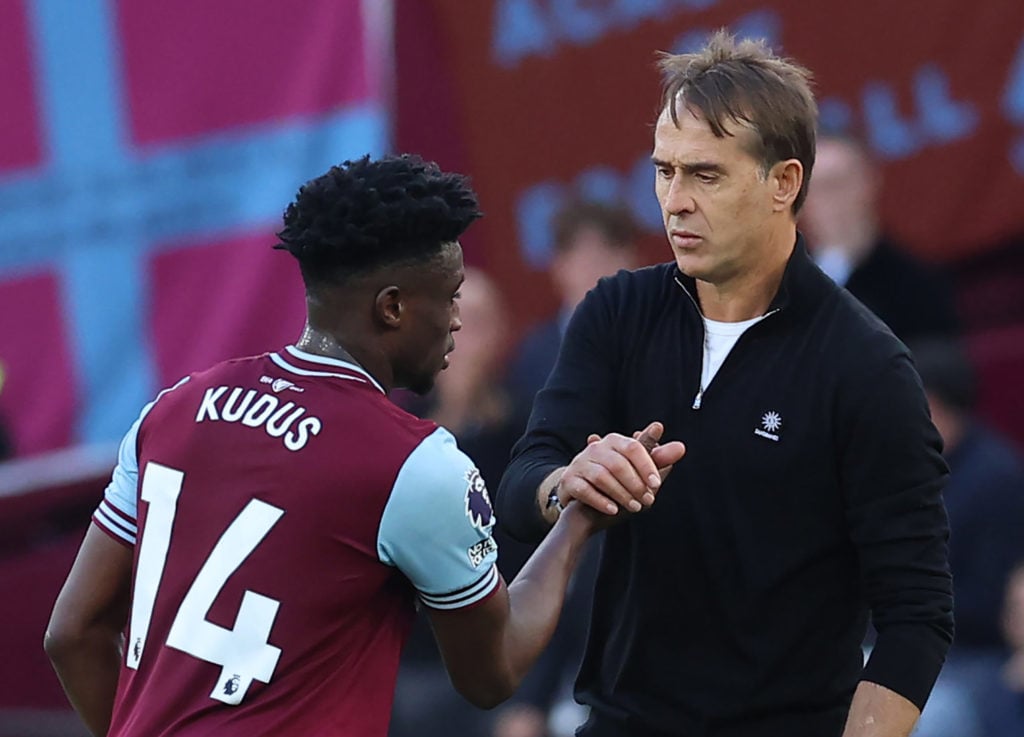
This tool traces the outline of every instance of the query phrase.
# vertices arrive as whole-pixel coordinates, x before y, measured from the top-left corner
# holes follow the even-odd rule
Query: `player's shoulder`
[[[381,401],[373,401],[373,412],[367,411],[364,421],[373,432],[379,432],[389,438],[392,445],[402,450],[402,454],[406,456],[425,443],[427,439],[441,430],[441,436],[450,434],[431,420],[421,418],[407,411],[387,398],[382,398]],[[424,452],[434,454],[441,450],[434,441],[425,445]]]
[[[234,357],[218,362],[200,370],[196,371],[189,375],[191,380],[196,384],[206,385],[223,379],[237,377],[248,377],[255,373],[265,371],[271,366],[271,351],[258,354]]]
[[[446,429],[433,423],[421,429],[430,430],[416,442],[407,464],[416,463],[418,467],[418,473],[424,476],[433,475],[447,476],[452,469],[467,470],[474,467],[472,460],[460,449],[454,436]]]
[[[378,537],[378,555],[383,562],[399,567],[413,582],[425,603],[433,608],[452,609],[469,605],[489,595],[499,581],[493,566],[498,551],[492,533],[496,520],[490,495],[483,479],[471,459],[459,449],[453,436],[443,428],[439,427],[417,446],[400,469],[381,520]]]
[[[172,384],[168,384],[158,391],[147,407],[149,415],[166,413],[182,403],[192,402],[195,394],[200,394],[208,387],[223,383],[233,383],[237,377],[251,374],[253,365],[264,359],[268,354],[234,358],[219,362],[208,367],[191,372]]]
[[[396,477],[391,495],[408,501],[413,498],[437,501],[445,497],[464,500],[467,515],[476,514],[475,524],[485,526],[491,523],[493,514],[488,489],[473,460],[459,448],[455,437],[445,428],[434,425],[432,431],[417,442],[402,464]]]

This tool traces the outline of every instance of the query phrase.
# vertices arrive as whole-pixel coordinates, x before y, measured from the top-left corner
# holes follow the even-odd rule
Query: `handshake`
[[[621,511],[634,514],[652,505],[663,481],[676,463],[682,458],[686,451],[685,445],[679,441],[661,442],[665,427],[659,422],[652,422],[642,430],[634,432],[632,438],[616,433],[611,433],[603,437],[593,434],[588,437],[586,446],[566,467],[552,473],[542,488],[546,488],[551,504],[564,507],[575,500],[601,514],[605,519],[600,521],[607,525],[614,521]]]

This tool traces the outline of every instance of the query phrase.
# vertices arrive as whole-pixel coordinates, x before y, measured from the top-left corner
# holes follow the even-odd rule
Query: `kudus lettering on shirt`
[[[251,388],[220,386],[206,389],[196,416],[196,422],[211,421],[239,422],[246,426],[254,428],[262,427],[266,433],[272,437],[281,439],[285,447],[291,451],[298,451],[305,447],[311,436],[317,436],[322,428],[322,421],[314,416],[305,416],[308,410],[290,401],[282,403],[278,397]]]

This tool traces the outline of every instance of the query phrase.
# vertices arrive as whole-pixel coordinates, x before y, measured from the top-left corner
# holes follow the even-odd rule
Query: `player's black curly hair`
[[[286,250],[298,259],[306,287],[327,283],[338,283],[353,275],[365,273],[383,265],[405,261],[431,258],[439,252],[444,244],[457,240],[473,221],[481,216],[476,197],[465,176],[441,171],[438,166],[415,155],[406,154],[373,160],[368,156],[345,162],[303,185],[284,213],[284,228],[277,234],[281,241],[274,248]]]

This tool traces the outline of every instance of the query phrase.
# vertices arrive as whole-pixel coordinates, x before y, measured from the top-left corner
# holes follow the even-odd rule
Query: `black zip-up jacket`
[[[538,394],[526,434],[518,443],[498,493],[499,521],[516,537],[536,541],[547,532],[535,498],[541,480],[584,448],[588,433],[631,433],[656,420],[665,423],[665,440],[683,440],[688,450],[664,484],[653,507],[606,531],[587,650],[577,684],[577,697],[593,711],[583,735],[683,735],[687,737],[829,737],[841,734],[855,686],[861,678],[885,686],[923,707],[952,639],[952,589],[947,560],[948,524],[940,495],[948,473],[920,382],[906,349],[879,320],[814,266],[799,238],[767,317],[743,333],[699,401],[704,327],[693,282],[668,263],[603,279],[576,309],[547,387]],[[861,650],[869,614],[879,634],[865,668]]]

